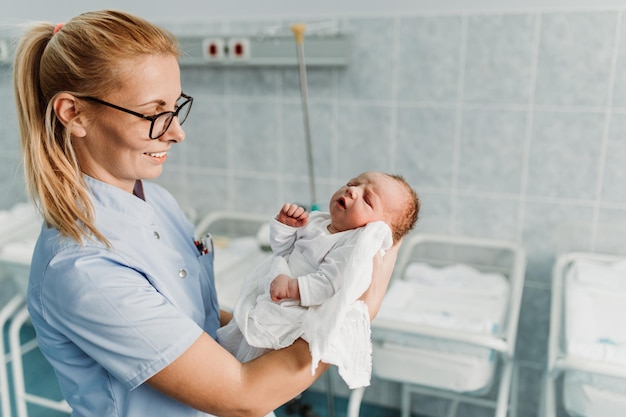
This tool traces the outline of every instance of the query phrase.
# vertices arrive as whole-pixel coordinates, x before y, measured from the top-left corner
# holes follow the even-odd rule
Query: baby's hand
[[[307,225],[309,213],[303,208],[295,204],[285,203],[277,216],[277,220],[282,223],[289,226],[296,227],[301,227]]]
[[[299,300],[300,296],[299,291],[298,281],[288,276],[283,274],[278,274],[270,284],[270,296],[273,301],[277,302],[281,301],[285,299],[295,299]]]

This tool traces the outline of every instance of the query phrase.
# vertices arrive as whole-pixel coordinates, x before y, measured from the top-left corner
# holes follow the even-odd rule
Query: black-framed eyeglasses
[[[174,117],[178,117],[180,126],[184,123],[189,114],[193,102],[193,98],[183,93],[182,92],[180,98],[186,100],[177,105],[176,111],[167,111],[154,115],[148,116],[105,101],[94,97],[87,96],[82,98],[86,100],[95,102],[135,116],[147,120],[151,122],[149,136],[152,139],[157,139],[164,135],[170,126]]]

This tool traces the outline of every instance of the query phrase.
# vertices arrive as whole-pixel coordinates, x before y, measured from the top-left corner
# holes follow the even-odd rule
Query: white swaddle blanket
[[[235,350],[237,357],[242,360],[248,360],[268,349],[279,349],[290,345],[300,336],[309,343],[312,360],[312,374],[320,361],[337,366],[340,375],[351,389],[369,385],[371,376],[371,343],[370,320],[368,308],[359,298],[370,285],[373,265],[372,259],[378,251],[387,249],[392,245],[391,229],[384,222],[374,222],[356,231],[349,237],[355,246],[345,263],[343,286],[319,306],[303,307],[296,301],[273,302],[269,296],[269,284],[279,274],[292,275],[284,257],[275,256],[266,259],[246,279],[234,311],[234,320],[218,331],[218,341],[230,351]],[[245,341],[236,339],[238,330],[245,336]],[[237,344],[250,345],[249,349]]]

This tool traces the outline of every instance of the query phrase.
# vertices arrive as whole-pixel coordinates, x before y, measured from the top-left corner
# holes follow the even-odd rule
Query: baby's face
[[[406,193],[400,184],[393,178],[378,172],[366,172],[351,180],[345,185],[338,189],[331,198],[329,206],[332,227],[337,231],[344,231],[360,227],[374,221],[385,221],[388,225],[393,217],[397,215],[400,209],[397,203]]]

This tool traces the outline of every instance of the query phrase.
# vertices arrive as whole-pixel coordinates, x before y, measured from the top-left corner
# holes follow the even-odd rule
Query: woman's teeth
[[[157,153],[147,153],[149,156],[158,158],[163,157],[168,153],[166,152],[159,152]]]

